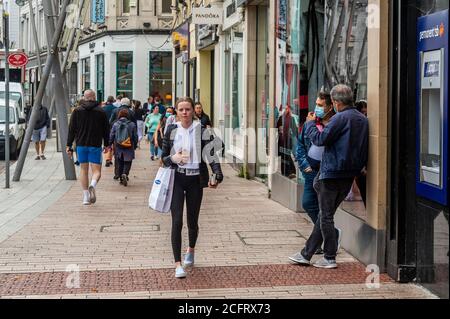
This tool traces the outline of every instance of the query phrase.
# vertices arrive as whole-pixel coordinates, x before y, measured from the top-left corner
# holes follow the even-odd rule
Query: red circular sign
[[[28,62],[28,57],[26,54],[22,53],[13,53],[8,56],[8,62],[11,66],[20,67],[25,66]]]

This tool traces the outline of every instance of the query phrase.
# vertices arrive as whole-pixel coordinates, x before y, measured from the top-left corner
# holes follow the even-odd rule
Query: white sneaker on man
[[[83,197],[83,205],[89,205],[91,204],[90,197],[89,195],[84,194]]]

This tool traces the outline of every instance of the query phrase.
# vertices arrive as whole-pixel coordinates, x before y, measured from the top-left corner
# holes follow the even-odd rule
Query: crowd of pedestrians
[[[77,159],[81,165],[80,180],[83,192],[83,204],[88,205],[96,202],[96,188],[101,177],[102,161],[102,151],[105,161],[105,166],[109,167],[114,164],[114,178],[124,186],[128,185],[130,172],[136,151],[145,137],[150,146],[150,161],[158,160],[163,167],[172,168],[175,173],[173,191],[170,207],[172,222],[171,240],[175,266],[175,278],[186,278],[186,266],[194,265],[194,253],[199,231],[198,220],[205,187],[215,188],[224,180],[217,151],[202,153],[214,137],[211,120],[203,110],[202,104],[187,97],[178,99],[175,107],[165,107],[159,97],[151,97],[144,103],[121,96],[109,97],[102,108],[96,100],[94,91],[86,90],[78,106],[73,112],[70,120],[67,153],[72,156],[76,145]],[[342,233],[335,225],[334,216],[341,202],[348,196],[354,182],[359,185],[365,201],[365,171],[368,155],[368,120],[364,113],[368,104],[362,101],[354,105],[352,89],[345,85],[337,85],[329,93],[323,90],[318,95],[314,112],[309,113],[306,121],[301,128],[296,148],[293,152],[304,180],[303,207],[315,226],[303,249],[288,258],[299,265],[311,265],[312,255],[319,254],[324,256],[312,265],[321,268],[337,268],[336,258]],[[189,243],[183,262],[181,254],[184,201],[186,202]],[[43,128],[49,123],[42,121],[43,125],[36,134],[36,138],[43,136]],[[89,184],[89,167],[92,171],[92,178]],[[37,149],[39,158],[44,153]],[[209,177],[208,164],[213,174]]]

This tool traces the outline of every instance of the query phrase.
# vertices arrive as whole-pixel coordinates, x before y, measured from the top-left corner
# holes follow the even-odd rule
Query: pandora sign
[[[222,25],[223,23],[223,10],[220,6],[220,8],[205,8],[201,7],[203,8],[193,8],[192,11],[192,24],[197,24],[218,25]]]

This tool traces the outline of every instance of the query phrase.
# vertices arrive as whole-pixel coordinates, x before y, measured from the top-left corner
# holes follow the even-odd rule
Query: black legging
[[[199,215],[203,194],[203,189],[200,185],[200,176],[188,176],[176,172],[175,176],[172,201],[171,205],[172,223],[172,231],[171,236],[172,242],[172,246],[175,262],[181,262],[182,226],[183,228],[183,211],[185,198],[186,198],[188,231],[189,237],[189,247],[195,248],[198,235],[198,223]]]

